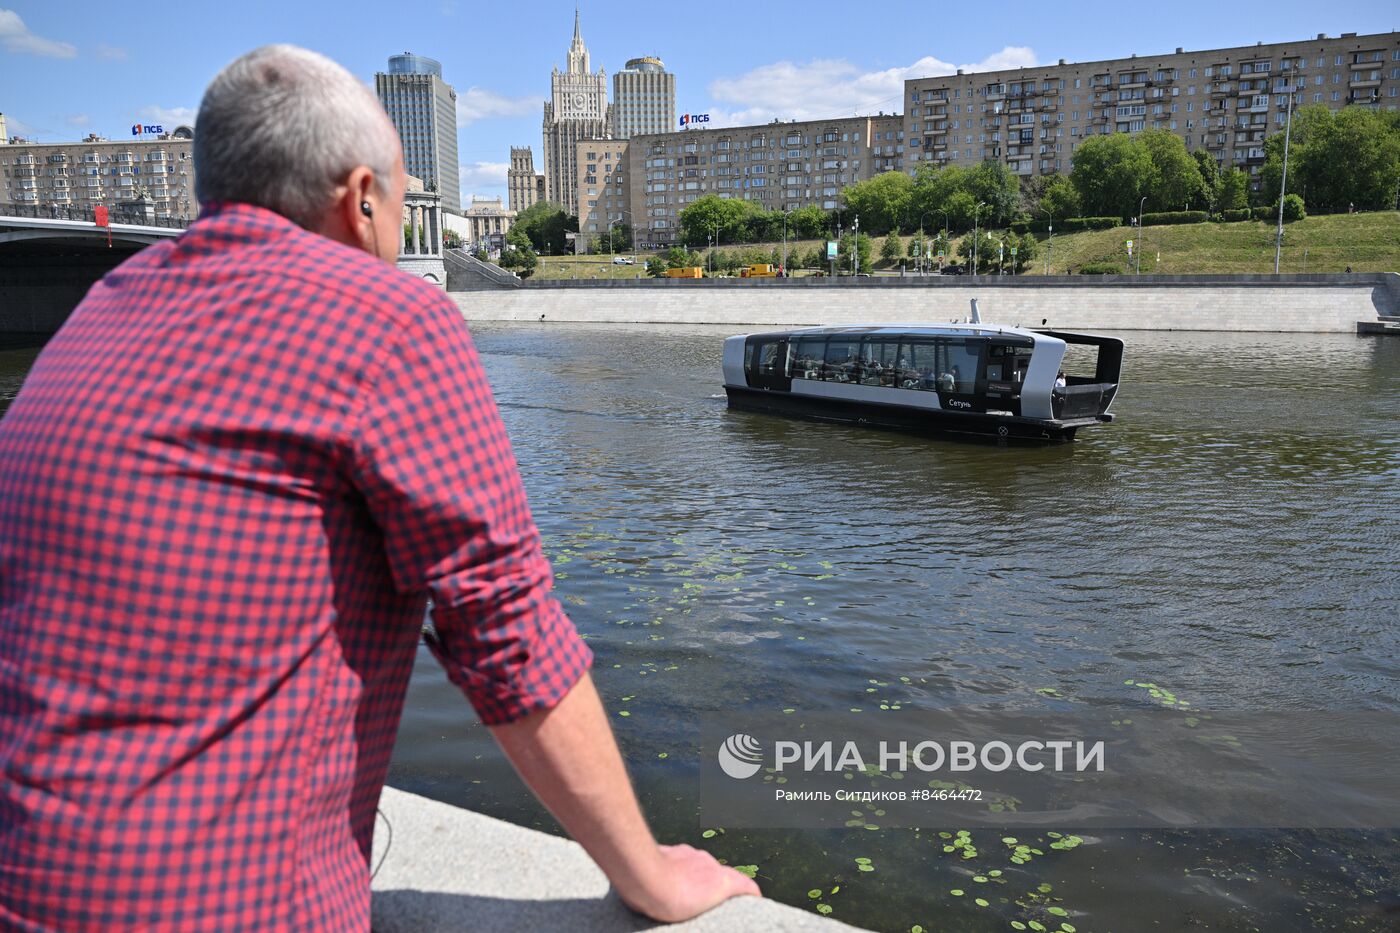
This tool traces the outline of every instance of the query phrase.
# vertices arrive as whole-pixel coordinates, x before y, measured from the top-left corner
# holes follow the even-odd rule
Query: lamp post
[[[853,222],[853,243],[852,247],[853,269],[853,275],[859,275],[859,218],[857,215]]]
[[[611,234],[613,226],[623,222],[620,217],[614,220],[610,219],[607,225],[607,234],[609,242],[610,256],[615,266],[615,249]],[[630,211],[620,211],[619,214],[630,216]]]
[[[1050,275],[1050,263],[1053,250],[1053,215],[1047,208],[1041,208],[1040,212],[1046,213],[1048,220],[1048,231],[1047,252],[1045,266],[1045,275]]]
[[[783,242],[782,265],[782,275],[787,278],[788,270],[787,228],[787,221],[788,215],[793,211],[789,210],[783,211]]]
[[[1283,215],[1289,154],[1289,147],[1291,132],[1291,115],[1293,100],[1293,88],[1290,83],[1286,88],[1288,95],[1285,137],[1283,162],[1280,189],[1274,267],[1274,273],[1278,274],[1280,269],[1281,247],[1283,232]]]
[[[942,213],[945,223],[943,237],[944,237],[943,244],[944,248],[950,250],[949,213],[947,209],[936,209],[938,213]],[[944,263],[940,262],[940,267],[939,272],[942,273]]]
[[[1140,201],[1140,205],[1137,224],[1138,250],[1135,259],[1135,275],[1140,275],[1140,262],[1143,249],[1143,228],[1142,219],[1146,196],[1143,196]]]
[[[985,205],[985,202],[978,202],[974,209],[973,268],[973,275],[979,274],[979,261],[978,222],[981,207]]]
[[[918,239],[919,247],[919,258],[918,270],[920,275],[923,275],[925,267],[923,261],[927,251],[926,242],[924,236],[924,218],[935,211],[926,211],[920,214]]]

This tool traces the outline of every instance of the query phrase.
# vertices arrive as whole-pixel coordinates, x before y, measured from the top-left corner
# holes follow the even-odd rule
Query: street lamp
[[[979,267],[978,221],[981,207],[985,206],[985,202],[978,202],[974,209],[974,226],[973,249],[973,275],[979,274]]]
[[[1293,100],[1293,88],[1291,84],[1286,86],[1288,97],[1283,163],[1280,189],[1274,269],[1274,273],[1279,274],[1281,253],[1281,244],[1283,233],[1283,215],[1289,154],[1289,147],[1291,132],[1291,116]]]
[[[1040,208],[1040,212],[1046,213],[1048,220],[1048,237],[1047,252],[1045,266],[1045,275],[1050,275],[1050,263],[1053,250],[1053,215],[1047,208]]]
[[[937,212],[942,214],[945,222],[943,237],[944,235],[943,245],[944,249],[950,250],[949,210],[944,209],[937,209]],[[940,275],[945,264],[940,259]]]
[[[788,260],[787,237],[787,220],[788,216],[792,211],[786,209],[783,213],[783,236],[782,273],[785,278],[788,274]]]
[[[857,214],[853,222],[853,242],[852,247],[853,269],[853,275],[859,275],[859,218]]]
[[[1140,205],[1137,225],[1138,249],[1135,259],[1135,275],[1140,275],[1140,262],[1143,249],[1143,208],[1145,204],[1146,196],[1143,196],[1140,201]]]
[[[611,230],[615,224],[623,223],[620,217],[616,219],[610,219],[607,224],[607,234],[609,242],[610,256],[615,266],[615,249],[613,240],[611,234]],[[623,215],[631,216],[630,212],[625,210],[618,212]]]

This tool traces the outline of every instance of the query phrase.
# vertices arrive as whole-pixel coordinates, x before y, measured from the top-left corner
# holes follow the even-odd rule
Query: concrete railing
[[[381,797],[372,864],[380,866],[373,879],[372,928],[379,933],[434,933],[438,931],[570,930],[588,933],[647,930],[656,926],[628,910],[609,887],[607,879],[577,843],[387,787]],[[736,930],[791,931],[795,933],[841,933],[855,928],[770,900],[744,897],[732,899],[696,919],[666,929],[692,933],[725,933]]]
[[[1002,324],[1081,329],[1356,333],[1358,323],[1400,314],[1400,275],[1393,273],[1357,274],[1160,276],[956,277],[903,278],[530,281],[512,292],[460,293],[453,296],[469,320],[504,320],[594,323],[653,323],[787,326],[951,321],[967,318],[972,297],[981,299],[983,319]]]
[[[444,251],[444,257],[448,273],[448,290],[453,291],[487,287],[502,287],[515,288],[521,286],[522,281],[519,276],[494,264],[482,261],[460,249],[452,249]]]

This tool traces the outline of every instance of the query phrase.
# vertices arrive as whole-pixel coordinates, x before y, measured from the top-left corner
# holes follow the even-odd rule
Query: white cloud
[[[167,132],[173,131],[177,126],[184,125],[193,126],[197,113],[195,109],[187,107],[177,107],[171,108],[154,105],[141,108],[139,115],[155,124],[164,126]]]
[[[478,120],[496,117],[512,117],[526,115],[542,107],[541,101],[533,97],[511,98],[479,87],[472,87],[464,92],[459,92],[457,102],[457,115],[459,127],[469,125]]]
[[[76,47],[69,43],[51,40],[34,35],[24,23],[21,17],[12,10],[0,8],[0,43],[8,52],[32,54],[47,57],[70,59],[76,57],[77,53]]]
[[[716,79],[709,86],[710,95],[721,105],[711,110],[712,123],[720,125],[740,125],[792,119],[805,120],[869,114],[881,110],[895,113],[902,112],[903,86],[906,79],[951,74],[960,69],[970,72],[1036,66],[1036,54],[1028,47],[1007,47],[975,64],[952,64],[928,55],[907,66],[864,72],[846,59],[818,59],[803,63],[784,61],[763,65],[737,77]]]
[[[459,169],[460,187],[463,192],[477,188],[489,190],[492,197],[501,192],[492,189],[504,189],[508,181],[509,162],[476,162],[474,163],[461,165]],[[463,194],[463,203],[467,202],[466,194]]]
[[[125,61],[128,57],[128,53],[127,49],[120,47],[112,46],[105,43],[99,43],[96,48],[96,52],[97,58],[101,60],[118,61]]]
[[[91,123],[90,117],[86,114],[75,114],[66,118],[66,122],[70,125],[76,127],[84,127]]]

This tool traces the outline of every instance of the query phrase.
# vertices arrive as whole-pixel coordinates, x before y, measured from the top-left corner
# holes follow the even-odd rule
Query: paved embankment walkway
[[[544,282],[517,287],[451,293],[469,320],[540,321],[566,323],[654,323],[786,326],[823,324],[940,321],[967,318],[971,298],[979,298],[984,321],[1068,329],[1355,333],[1359,322],[1376,322],[1380,316],[1400,314],[1400,275],[1393,273],[1318,275],[976,277],[840,279],[744,279]]]
[[[529,930],[634,931],[658,926],[628,910],[610,890],[607,880],[577,843],[398,790],[386,787],[379,807],[392,825],[392,840],[374,881],[372,928],[377,933],[432,933],[450,930],[499,931]],[[734,898],[696,920],[666,928],[691,933],[724,933],[749,930],[839,933],[856,929],[767,899]],[[379,865],[387,837],[382,819],[377,823],[372,864]]]

